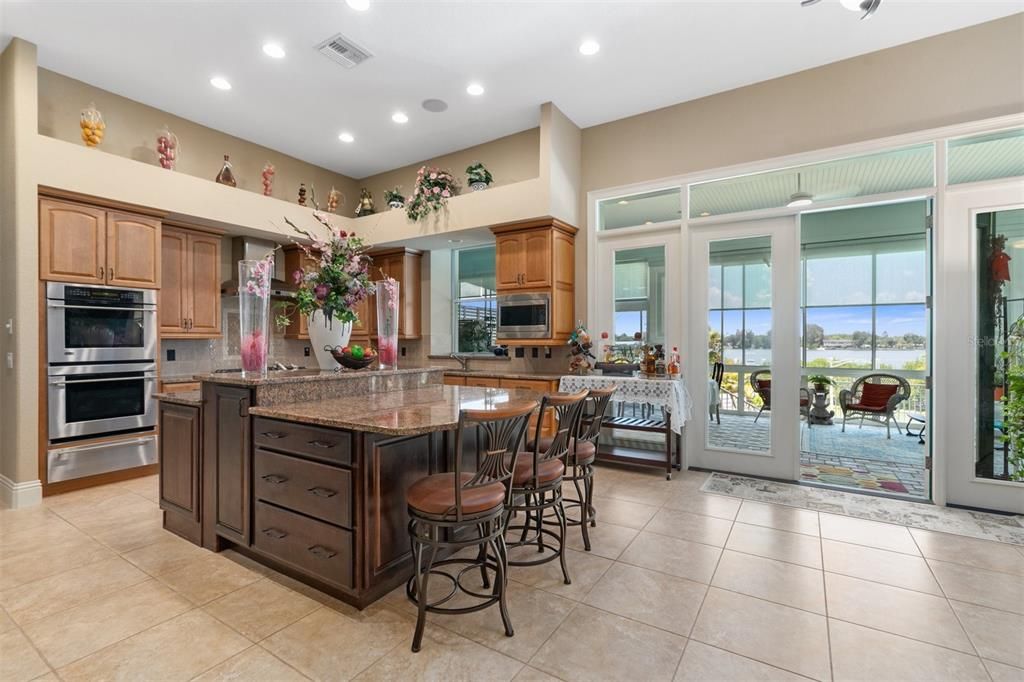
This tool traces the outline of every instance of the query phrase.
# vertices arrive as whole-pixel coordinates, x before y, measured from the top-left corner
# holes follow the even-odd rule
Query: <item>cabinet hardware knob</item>
[[[289,479],[285,476],[274,474],[268,474],[261,477],[263,480],[275,485],[280,484],[285,482]]]
[[[112,268],[109,269],[108,278],[110,279],[114,279],[114,269]]]
[[[281,539],[287,536],[288,533],[279,529],[271,527],[272,528],[263,529],[261,532],[265,535],[271,538],[276,539]]]
[[[182,328],[187,331],[188,326],[188,322],[187,318],[183,318],[182,321]]]
[[[322,487],[314,487],[307,490],[307,492],[319,497],[326,498],[334,497],[337,493],[337,491]]]
[[[316,556],[321,558],[328,559],[333,558],[338,553],[321,545],[314,545],[309,547],[307,551]]]
[[[248,410],[249,406],[249,398],[247,397],[239,400],[239,412],[238,416],[244,418],[249,416]]]
[[[271,439],[278,439],[285,438],[287,434],[283,432],[263,432],[259,435]]]
[[[102,267],[100,267],[99,270],[99,277],[100,279],[104,279],[104,275],[105,269]]]
[[[317,440],[313,440],[308,442],[308,444],[314,447],[325,449],[333,447],[337,444],[329,441]]]

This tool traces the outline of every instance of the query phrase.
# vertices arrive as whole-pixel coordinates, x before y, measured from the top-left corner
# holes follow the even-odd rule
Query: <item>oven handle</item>
[[[141,308],[125,307],[103,306],[70,305],[64,304],[52,304],[52,303],[47,306],[51,308],[72,309],[104,310],[139,312],[156,313],[156,308]]]
[[[143,377],[128,377],[101,379],[87,379],[68,382],[65,380],[53,381],[49,382],[51,386],[66,387],[67,383],[76,384],[80,384],[100,382],[131,381],[136,381],[140,380],[145,381],[156,381],[158,377],[150,376],[145,376]]]
[[[113,445],[121,446],[122,445],[140,445],[155,441],[156,436],[148,436],[131,440],[108,442],[85,446],[64,448],[51,450],[48,452],[55,453],[63,453],[85,451],[89,451],[111,447]]]

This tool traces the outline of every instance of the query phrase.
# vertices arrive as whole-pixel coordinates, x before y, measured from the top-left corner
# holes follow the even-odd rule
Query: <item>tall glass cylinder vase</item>
[[[267,373],[267,360],[269,341],[269,286],[273,265],[273,259],[243,260],[238,262],[239,274],[239,306],[240,350],[243,376],[265,377]]]
[[[391,278],[376,282],[376,295],[378,338],[378,357],[381,370],[397,370],[398,348],[399,296],[399,282]]]

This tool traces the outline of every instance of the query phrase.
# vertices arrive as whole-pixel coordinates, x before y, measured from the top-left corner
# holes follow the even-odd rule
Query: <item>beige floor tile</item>
[[[976,681],[980,682],[989,679],[978,657],[853,624],[831,619],[829,623],[833,673],[835,682],[878,680],[893,680],[921,682],[935,682],[939,680]]]
[[[205,611],[233,628],[251,640],[257,642],[313,612],[321,606],[318,602],[269,580],[263,579],[219,598],[203,607]]]
[[[169,534],[163,527],[162,519],[152,515],[147,517],[109,526],[92,533],[92,537],[117,552],[127,552],[153,543],[162,540]]]
[[[49,673],[50,669],[29,641],[19,629],[12,629],[0,635],[0,680],[7,682],[25,682]]]
[[[210,616],[198,610],[192,610],[88,656],[58,670],[58,675],[66,682],[81,680],[157,680],[188,679],[231,657],[250,646],[248,640]]]
[[[647,531],[716,546],[723,547],[727,539],[732,526],[732,521],[704,515],[669,509],[660,509],[643,530]]]
[[[66,571],[70,568],[82,566],[115,557],[114,552],[91,538],[86,537],[56,545],[38,546],[32,551],[9,558],[0,559],[0,592],[28,583],[46,578]]]
[[[263,641],[261,645],[282,660],[314,680],[348,680],[365,670],[399,644],[410,645],[414,630],[414,621],[394,612],[383,610],[363,622],[357,622],[328,608],[321,608]]]
[[[596,526],[588,528],[589,535],[591,542],[591,553],[610,559],[617,559],[638,533],[638,530],[608,523],[600,523]],[[585,551],[581,528],[577,527],[568,527],[567,532],[566,546],[577,551]]]
[[[1011,545],[962,536],[911,528],[910,532],[916,541],[922,554],[927,558],[968,565],[995,571],[999,571],[1024,576],[1024,557],[1017,548]]]
[[[157,542],[126,552],[121,556],[142,570],[151,575],[158,575],[183,568],[195,561],[211,556],[211,552],[165,531],[164,536]]]
[[[4,539],[10,533],[21,532],[35,527],[43,526],[63,520],[58,516],[45,504],[18,509],[9,509],[0,507],[0,539]]]
[[[983,663],[992,678],[993,682],[1024,682],[1024,669],[1006,665],[998,662],[983,659]]]
[[[122,503],[130,498],[125,497],[127,492],[116,485],[104,485],[43,498],[43,504],[46,508],[63,516],[75,516],[97,509],[110,508],[109,501],[115,498],[122,498]]]
[[[895,552],[830,540],[822,540],[822,546],[825,570],[831,572],[942,596],[942,592],[929,567],[923,558]]]
[[[0,634],[3,634],[16,627],[15,623],[10,617],[4,609],[0,608]]]
[[[118,487],[128,490],[149,500],[155,502],[159,502],[159,476],[155,475],[132,479],[118,483]]]
[[[819,519],[822,538],[863,545],[920,556],[916,543],[906,527],[902,526],[820,512]]]
[[[960,621],[981,657],[1024,669],[1024,616],[966,603],[952,601],[951,604]]]
[[[0,603],[14,620],[23,626],[28,623],[76,606],[108,593],[145,581],[150,577],[119,557],[114,557],[103,561],[92,563],[30,583],[6,590],[0,594]]]
[[[566,561],[572,583],[565,586],[559,562],[555,561],[537,566],[510,566],[509,571],[510,580],[535,587],[575,601],[582,599],[612,564],[611,560],[586,552],[580,552],[566,549]]]
[[[707,682],[711,680],[754,682],[798,682],[808,679],[787,671],[724,650],[691,640],[687,645],[675,677],[675,682]]]
[[[822,568],[820,541],[817,537],[759,526],[735,523],[726,546],[732,550],[798,564],[814,568]]]
[[[638,567],[615,563],[605,574],[584,600],[586,604],[684,636],[688,636],[708,586],[703,584]]]
[[[778,667],[819,680],[829,680],[828,635],[825,618],[819,615],[711,587],[690,638]]]
[[[144,517],[151,517],[159,512],[158,506],[154,503],[126,490],[117,489],[118,494],[97,500],[91,500],[86,504],[77,504],[58,507],[54,511],[63,518],[77,527],[90,534],[113,526],[119,523],[131,522]]]
[[[148,580],[31,623],[25,626],[24,631],[50,664],[56,669],[189,610],[193,607],[187,600],[154,580]]]
[[[813,535],[820,535],[817,511],[766,503],[744,500],[735,520],[748,524],[771,527],[776,529]]]
[[[598,526],[603,522],[635,529],[642,529],[658,510],[657,506],[617,499],[594,496],[594,506],[597,511],[597,520]]]
[[[734,521],[741,506],[741,500],[734,498],[703,493],[696,490],[683,490],[672,495],[664,504],[664,508],[717,517]]]
[[[55,673],[49,672],[41,676],[34,678],[32,682],[61,682]]]
[[[530,665],[564,680],[575,681],[630,679],[648,681],[671,680],[686,642],[684,638],[638,622],[580,604],[531,660]]]
[[[654,570],[706,584],[710,582],[722,550],[716,547],[646,532],[641,532],[620,557],[621,562]]]
[[[156,577],[183,595],[195,604],[201,605],[262,579],[260,575],[223,557],[212,554]]]
[[[514,682],[559,682],[559,678],[554,677],[544,672],[530,666],[524,666],[517,675],[513,678]]]
[[[1015,575],[929,559],[928,562],[946,596],[951,599],[1024,614],[1024,580]]]
[[[309,679],[274,656],[266,650],[258,646],[252,647],[215,666],[194,679],[194,682],[227,682],[231,681],[250,682],[302,682]]]
[[[670,497],[672,491],[662,486],[657,485],[645,480],[619,480],[605,481],[595,474],[594,485],[595,495],[605,498],[612,498],[649,505],[660,506]]]
[[[820,570],[763,557],[726,550],[722,556],[711,584],[716,587],[822,614],[826,613],[823,575]]]
[[[23,555],[38,551],[42,545],[53,546],[88,541],[90,537],[56,515],[52,515],[52,519],[44,523],[34,524],[27,528],[13,528],[4,533],[0,539],[0,561],[9,562]]]
[[[835,618],[972,654],[974,650],[946,598],[830,573],[826,577],[826,590],[829,616]]]
[[[445,629],[427,624],[420,651],[416,653],[411,652],[412,629],[408,634],[408,640],[401,643],[356,678],[364,681],[421,680],[454,681],[474,682],[480,680],[511,680],[525,666],[522,662],[499,653]]]

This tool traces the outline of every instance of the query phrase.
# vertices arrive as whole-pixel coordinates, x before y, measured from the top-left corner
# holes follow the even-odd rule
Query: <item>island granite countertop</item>
[[[202,405],[202,399],[200,390],[192,390],[190,391],[166,392],[154,393],[152,397],[162,402],[198,407]]]
[[[426,387],[357,396],[351,398],[250,407],[249,411],[252,415],[342,429],[392,435],[418,435],[432,432],[453,430],[457,428],[460,411],[464,409],[493,409],[521,401],[540,401],[540,394],[531,390],[432,385]]]
[[[423,366],[421,367],[401,367],[395,370],[350,370],[346,369],[332,370],[309,369],[269,371],[266,377],[250,374],[244,377],[241,372],[202,373],[194,375],[195,381],[238,386],[259,386],[315,382],[355,380],[378,376],[386,377],[429,372],[443,373],[443,367]]]
[[[472,378],[476,377],[481,378],[494,378],[499,379],[522,380],[559,381],[564,374],[539,372],[505,370],[473,369],[469,370],[455,369],[446,369],[444,373],[448,376]]]

